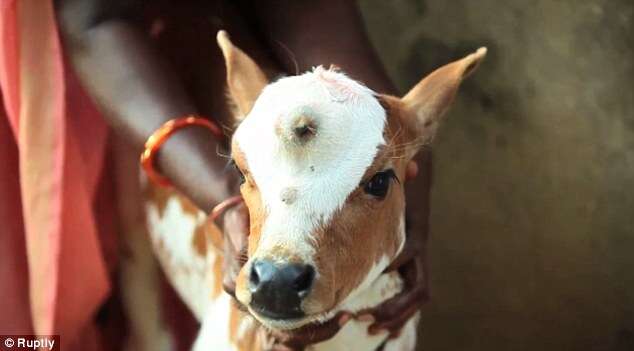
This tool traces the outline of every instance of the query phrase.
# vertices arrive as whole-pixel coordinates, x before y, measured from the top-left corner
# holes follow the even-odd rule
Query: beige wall
[[[435,149],[430,261],[432,268],[432,301],[425,307],[421,330],[420,350],[634,350],[634,54],[634,2],[630,0],[556,1],[433,0],[361,1],[371,36],[402,91],[427,72],[482,45],[489,46],[489,56],[478,72],[466,83],[437,138]]]

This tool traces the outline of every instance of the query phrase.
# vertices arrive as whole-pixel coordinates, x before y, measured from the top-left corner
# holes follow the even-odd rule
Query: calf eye
[[[369,194],[381,199],[385,198],[389,189],[390,184],[392,179],[398,180],[393,170],[389,168],[389,170],[382,171],[375,174],[370,180],[365,183],[364,187],[364,191]]]

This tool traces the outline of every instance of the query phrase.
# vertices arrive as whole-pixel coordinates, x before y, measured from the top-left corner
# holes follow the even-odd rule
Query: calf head
[[[475,69],[486,53],[484,48],[458,61],[448,64],[427,76],[402,98],[377,94],[339,71],[318,67],[306,73],[269,82],[255,62],[231,43],[225,32],[219,32],[218,41],[226,60],[229,91],[237,106],[240,123],[232,138],[232,157],[243,178],[241,191],[250,214],[250,234],[248,244],[248,260],[236,280],[236,298],[261,322],[272,328],[293,329],[310,322],[328,318],[349,299],[365,289],[377,278],[402,249],[405,239],[404,217],[405,201],[403,184],[408,163],[420,148],[432,140],[441,118],[452,100],[462,80]]]

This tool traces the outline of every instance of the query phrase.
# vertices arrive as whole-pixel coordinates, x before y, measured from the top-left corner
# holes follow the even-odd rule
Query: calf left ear
[[[446,65],[436,70],[423,79],[402,98],[401,101],[408,112],[408,117],[415,120],[407,122],[413,130],[416,138],[424,142],[430,141],[433,137],[437,129],[440,120],[450,105],[462,81],[475,70],[486,54],[486,48],[482,47],[475,52],[459,60]]]
[[[250,112],[257,98],[265,87],[269,82],[261,68],[257,65],[253,59],[232,43],[226,31],[222,30],[217,33],[217,41],[223,54],[225,60],[227,75],[227,83],[230,95],[237,106],[239,114],[238,118],[243,118]]]

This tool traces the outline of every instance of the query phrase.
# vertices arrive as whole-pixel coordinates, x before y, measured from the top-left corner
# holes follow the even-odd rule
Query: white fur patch
[[[375,272],[380,272],[385,268],[387,260],[384,259],[374,267],[368,275],[368,279],[361,284],[364,288],[355,290],[341,305],[337,310],[344,310],[352,312],[356,312],[367,308],[376,306],[400,292],[403,287],[403,283],[398,273],[394,272],[389,274],[384,274],[376,276]],[[367,328],[372,323],[355,320],[350,320],[333,338],[313,346],[312,350],[317,351],[326,351],[349,350],[351,345],[354,345],[354,350],[376,350],[388,337],[387,331],[376,335],[368,335]],[[416,323],[410,320],[407,324],[413,324],[415,329]],[[402,336],[394,340],[400,340]],[[375,279],[371,279],[372,275]]]
[[[193,351],[224,350],[237,350],[237,347],[231,341],[229,318],[232,309],[230,296],[224,293],[212,304],[210,304],[205,312],[200,331],[192,348]]]
[[[311,234],[318,225],[329,221],[334,212],[343,206],[347,197],[359,184],[364,173],[372,163],[380,145],[384,144],[383,132],[387,115],[372,91],[341,73],[318,68],[311,72],[278,80],[265,88],[250,113],[237,129],[234,138],[245,156],[249,170],[260,191],[263,204],[268,213],[256,256],[277,245],[291,248],[309,264],[313,253]],[[289,134],[295,122],[302,116],[310,118],[315,129],[314,134],[304,143],[291,142],[284,136]],[[289,190],[293,189],[293,201],[283,201]]]
[[[195,250],[192,244],[196,226],[205,220],[205,214],[201,211],[197,216],[193,216],[182,208],[181,201],[175,196],[171,196],[168,200],[161,216],[156,205],[150,202],[146,206],[148,229],[154,246],[162,245],[162,249],[155,251],[160,262],[166,272],[167,278],[199,321],[203,318],[203,314],[211,300],[211,288],[215,279],[223,279],[215,276],[212,268],[215,260],[223,259],[210,249],[205,257],[201,257]]]
[[[397,274],[381,274],[390,263],[387,257],[383,256],[370,270],[360,285],[353,290],[342,302],[337,310],[343,310],[352,312],[356,312],[363,309],[376,306],[381,302],[391,297],[397,293],[402,289],[402,283]]]

